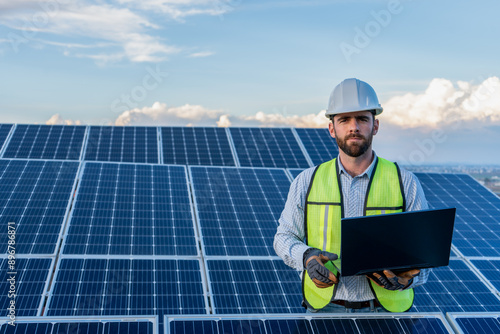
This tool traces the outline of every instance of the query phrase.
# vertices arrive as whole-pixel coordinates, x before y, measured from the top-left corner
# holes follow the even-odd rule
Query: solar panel
[[[4,153],[3,158],[51,159],[72,160],[79,160],[86,130],[86,126],[40,125],[26,125],[22,124],[16,126],[15,130]]]
[[[239,160],[241,166],[254,167],[300,168],[306,168],[310,166],[299,144],[290,128],[229,128]]]
[[[135,317],[134,318],[120,317],[119,319],[111,318],[88,319],[77,317],[61,317],[57,318],[51,317],[39,317],[37,318],[28,318],[16,319],[15,326],[9,325],[8,323],[0,324],[0,334],[15,333],[20,333],[55,334],[66,333],[75,334],[79,333],[106,334],[113,334],[117,333],[124,334],[152,334],[157,332],[156,327],[156,320],[152,319]]]
[[[51,161],[37,160],[33,161],[0,159],[0,225],[5,227],[9,224],[13,227],[11,231],[15,231],[15,254],[54,254],[69,204],[79,164],[75,162]],[[8,234],[6,229],[5,233],[0,233],[0,244],[2,248],[2,253],[6,254],[8,246]]]
[[[296,128],[295,130],[297,133],[314,165],[318,165],[337,157],[339,152],[338,146],[336,140],[332,138],[327,128]]]
[[[305,309],[301,305],[302,300],[301,281],[298,272],[285,265],[281,259],[277,260],[241,259],[237,260],[219,259],[213,260],[206,260],[209,279],[211,289],[213,310],[215,314],[231,314],[238,313],[242,314],[255,313],[304,313]]]
[[[129,127],[91,126],[87,142],[85,156],[85,160],[100,161],[128,162],[143,163],[158,163],[158,136],[156,127]]]
[[[185,167],[158,165],[86,162],[83,171],[64,242],[63,254],[158,255],[198,255],[197,240],[195,236],[194,223]]]
[[[13,124],[0,124],[0,152],[2,148],[4,144],[4,143],[8,136],[12,128]]]
[[[287,169],[290,173],[292,177],[292,179],[295,179],[300,173],[304,171],[304,169]]]
[[[122,315],[145,315],[184,314],[207,314],[206,299],[198,260],[140,259],[127,259],[71,258],[64,257],[59,262],[54,281],[46,308],[46,315],[51,316],[85,316]]]
[[[272,246],[277,227],[277,221],[283,209],[290,184],[290,182],[283,169],[265,169],[206,167],[200,167],[192,166],[190,170],[199,224],[201,228],[202,245],[205,255],[267,255],[276,256]]]
[[[165,319],[166,328],[165,333],[202,333],[206,334],[217,333],[272,333],[289,334],[304,333],[308,334],[319,333],[356,333],[361,334],[378,333],[428,333],[453,333],[452,329],[441,314],[403,314],[393,315],[385,313],[373,314],[361,314],[326,314],[290,315],[256,315],[234,316],[228,315],[195,317],[191,316],[183,317],[171,317]]]
[[[233,157],[231,147],[226,132],[225,128],[203,127],[161,127],[162,136],[163,156],[163,163],[171,164],[208,165],[223,166],[235,166],[235,162]]]
[[[0,305],[1,309],[0,316],[5,319],[11,312],[9,309],[11,300],[16,301],[12,308],[15,317],[31,316],[35,316],[40,314],[43,303],[42,296],[45,291],[50,270],[53,264],[51,258],[20,258],[16,257],[13,264],[13,268],[10,267],[9,259],[5,258],[1,259],[0,284],[0,288],[2,292],[0,295]],[[11,295],[14,294],[15,298]]]
[[[423,285],[415,288],[415,299],[413,308],[409,311],[428,312],[477,312],[500,311],[500,300],[466,264],[464,261],[457,259],[451,259],[448,267],[432,268],[428,281]]]
[[[496,290],[500,292],[500,259],[470,259],[471,263],[479,270],[482,275],[484,275],[488,282],[493,285]]]
[[[500,333],[500,313],[448,313],[447,316],[450,322],[456,333],[463,334],[473,334],[496,333]]]
[[[420,180],[431,208],[456,207],[457,211],[453,243],[464,256],[500,256],[500,198],[495,195],[467,174],[415,173]]]

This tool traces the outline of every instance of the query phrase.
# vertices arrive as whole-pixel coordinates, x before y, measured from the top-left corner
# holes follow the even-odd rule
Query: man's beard
[[[373,130],[367,138],[359,134],[351,134],[342,139],[337,136],[336,131],[335,133],[338,146],[345,154],[351,157],[358,157],[364,154],[370,147],[372,142],[373,136]],[[351,138],[359,138],[362,140],[361,143],[356,143],[358,142],[348,144],[347,141]]]

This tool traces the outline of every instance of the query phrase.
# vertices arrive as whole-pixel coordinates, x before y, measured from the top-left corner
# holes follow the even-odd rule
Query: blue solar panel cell
[[[336,140],[332,138],[327,128],[296,128],[295,130],[297,133],[312,161],[314,165],[318,165],[322,163],[330,160],[337,157],[339,152],[338,146]]]
[[[15,229],[16,254],[54,254],[71,195],[78,168],[78,162],[8,160],[3,158],[0,162],[0,207],[2,211],[0,217],[0,225],[6,226],[10,223],[14,232]],[[7,253],[8,233],[0,233],[0,243],[3,254]]]
[[[489,283],[490,283],[500,292],[500,259],[490,260],[484,259],[482,260],[471,260],[472,264],[485,276]]]
[[[40,322],[33,321],[29,322],[20,322],[26,320],[17,320],[14,325],[5,324],[0,327],[0,334],[56,334],[66,333],[71,334],[152,334],[153,332],[153,323],[144,321],[124,321],[112,322],[92,321],[92,320],[77,322],[79,321],[64,322],[56,320],[52,320],[40,319]]]
[[[220,322],[213,320],[189,320],[185,321],[181,320],[171,321],[169,325],[169,333],[188,334],[195,334],[199,333],[208,334],[217,334],[221,332],[219,332],[218,323]]]
[[[304,169],[288,169],[288,170],[290,173],[293,179],[295,179],[300,173],[304,171]]]
[[[313,329],[315,333],[359,333],[353,319],[311,319],[311,324]]]
[[[293,334],[299,333],[302,334],[313,334],[312,328],[309,322],[305,319],[283,319],[281,320],[265,320],[265,326],[268,333]]]
[[[453,243],[464,256],[500,256],[500,199],[468,175],[459,174],[415,173],[420,180],[431,208],[456,207],[457,211]]]
[[[12,128],[13,124],[0,124],[0,152]]]
[[[225,128],[197,127],[162,127],[163,162],[167,164],[202,165],[227,166],[235,166],[235,162]]]
[[[104,328],[103,334],[116,334],[114,333],[123,334],[154,334],[154,328],[153,323],[149,322],[128,322],[122,321],[120,322],[113,322],[105,323]],[[78,333],[80,332],[75,332]]]
[[[450,260],[450,265],[447,267],[433,268],[431,272],[427,283],[415,289],[415,300],[414,305],[411,311],[426,312],[477,312],[500,311],[500,301],[476,275],[472,271],[462,260]]]
[[[91,126],[86,148],[85,160],[100,161],[128,162],[143,163],[158,163],[158,136],[156,127],[122,127],[100,126]]]
[[[304,309],[301,305],[302,299],[300,278],[296,271],[288,267],[280,260],[207,260],[207,266],[213,299],[214,313],[219,314],[250,313],[305,313]]]
[[[242,319],[240,320],[229,320],[221,321],[219,325],[220,325],[220,333],[241,333],[262,334],[266,334],[265,326],[263,321],[259,320],[252,320]]]
[[[79,160],[86,128],[85,126],[40,125],[17,125],[15,130],[4,153],[3,158],[49,159],[74,160]]]
[[[185,167],[178,166],[144,165],[87,162],[81,178],[63,249],[63,254],[99,254],[122,255],[197,255],[198,251],[196,242],[192,211]]]
[[[71,316],[134,315],[193,314],[206,314],[206,308],[199,262],[195,260],[156,260],[134,259],[77,259],[63,258],[60,263],[46,309],[46,314],[50,316],[59,316],[66,315]]]
[[[42,297],[51,267],[52,263],[52,259],[46,258],[36,259],[16,258],[13,269],[8,264],[9,259],[1,259],[0,284],[0,288],[4,293],[0,294],[0,305],[1,309],[0,316],[5,317],[9,316],[9,309],[11,300],[15,301],[14,309],[15,317],[32,316],[38,315]],[[11,291],[14,291],[15,298],[10,298]],[[12,288],[11,283],[14,283]]]
[[[230,128],[231,133],[239,160],[241,166],[254,167],[300,168],[305,168],[310,167],[291,129],[283,128]]]
[[[284,170],[272,169],[226,168],[212,167],[190,167],[190,171],[194,190],[196,204],[203,242],[204,252],[208,255],[276,255],[272,246],[277,226],[277,221],[283,209],[290,184]]]
[[[432,334],[449,333],[449,332],[442,321],[436,318],[402,318],[398,319],[400,324],[403,328],[405,333],[420,334]]]
[[[0,334],[53,334],[53,324],[49,323],[23,323],[15,322],[15,326],[8,324],[4,324],[0,326]],[[61,332],[57,331],[56,334],[63,333],[72,333],[70,332]],[[78,331],[74,333],[79,333]]]
[[[482,317],[479,315],[475,317],[471,317],[469,316],[465,317],[461,317],[457,315],[456,321],[463,333],[464,334],[475,334],[496,333],[500,333],[500,319],[497,317]]]

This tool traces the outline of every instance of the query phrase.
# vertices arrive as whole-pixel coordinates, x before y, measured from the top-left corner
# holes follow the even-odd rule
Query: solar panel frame
[[[205,228],[204,224],[214,221],[206,219],[201,219],[200,215],[201,209],[199,204],[209,197],[202,197],[196,189],[197,183],[192,171],[206,169],[221,170],[222,173],[234,171],[234,175],[239,180],[244,181],[240,174],[245,171],[268,171],[281,172],[290,180],[284,169],[276,168],[252,167],[234,167],[212,166],[189,166],[188,173],[192,190],[192,194],[194,205],[194,210],[199,238],[203,256],[222,256],[226,255],[237,256],[275,256],[275,251],[273,250],[272,241],[268,246],[266,242],[269,238],[259,226],[259,235],[252,237],[262,245],[252,245],[245,242],[245,236],[244,231],[253,229],[244,228],[240,223],[239,219],[236,217],[237,223],[234,229],[238,229],[241,237],[232,235],[232,243],[243,239],[244,248],[236,246],[230,247],[226,244],[230,231],[222,232],[223,228],[224,219],[217,218],[216,222],[218,226],[224,246],[224,253],[214,254],[209,251],[209,247],[216,248],[209,243],[209,239],[214,240],[221,239],[213,236],[209,236],[207,232],[204,237],[204,231],[217,230],[214,228]],[[287,183],[282,192],[283,196],[282,200],[283,202],[274,220],[276,223],[275,229],[278,227],[278,219],[286,200],[290,183]],[[208,189],[205,191],[212,200],[217,195],[212,188],[219,187],[223,187],[222,182],[217,184],[208,183]],[[234,204],[234,200],[229,189],[229,183],[224,181],[224,185],[229,193],[232,203],[231,205],[234,209],[233,213],[236,214],[236,207]],[[268,213],[273,214],[273,206],[266,201],[269,212],[264,213],[267,215]],[[250,254],[255,249],[263,249],[262,247],[266,248],[259,254]],[[246,254],[234,254],[230,253],[235,249],[239,249]],[[266,193],[260,183],[259,188],[262,193]],[[248,202],[253,199],[249,195],[245,195]],[[275,182],[275,187],[277,190],[280,185]],[[253,216],[259,212],[252,211]],[[212,207],[208,203],[203,206]],[[272,237],[274,239],[274,231]]]
[[[234,314],[193,316],[170,316],[166,315],[163,322],[165,327],[164,334],[173,334],[194,333],[189,331],[182,332],[176,331],[172,331],[172,325],[177,322],[194,323],[203,323],[210,324],[206,328],[205,334],[218,333],[228,333],[222,329],[224,322],[236,322],[241,321],[239,329],[234,333],[275,333],[270,330],[272,322],[283,321],[305,321],[307,333],[316,334],[324,333],[316,330],[314,326],[315,322],[324,320],[329,321],[338,321],[353,324],[355,332],[343,331],[343,333],[367,333],[366,331],[357,329],[357,321],[374,322],[376,324],[381,321],[399,324],[401,329],[408,330],[412,333],[444,333],[455,334],[452,328],[443,314],[438,312],[426,312],[424,313],[354,313],[321,313],[318,314],[310,313],[302,315],[300,314]],[[426,331],[425,323],[419,325],[418,320],[427,320],[432,321],[439,326],[445,332]],[[408,324],[412,320],[416,322],[415,327],[409,329]],[[284,334],[292,333],[285,330],[278,332]],[[301,331],[297,332],[293,330],[293,333],[305,333]],[[386,333],[379,331],[374,331],[377,333]],[[265,328],[265,332],[262,332],[262,328]],[[210,331],[210,329],[215,329],[215,331]]]
[[[305,170],[305,169],[288,168],[286,170],[290,177],[291,181],[293,181],[299,174]]]
[[[2,157],[6,148],[7,147],[13,132],[16,126],[15,124],[1,123],[0,124],[0,157]]]
[[[88,126],[85,146],[82,155],[82,159],[87,161],[106,162],[141,163],[159,164],[160,160],[160,144],[158,132],[158,127],[146,126]],[[112,139],[116,136],[121,136],[121,141],[114,141],[107,144],[107,159],[100,159],[100,152],[102,149],[101,141],[103,135],[109,135]],[[133,152],[137,152],[139,148],[144,149],[144,156],[138,156],[134,153],[130,157],[128,150],[132,146]],[[134,138],[127,137],[127,133],[134,130]],[[132,145],[127,145],[127,139],[133,139]],[[149,147],[149,138],[154,143],[153,147]],[[144,146],[139,146],[139,142],[144,138]],[[120,154],[120,159],[116,159],[118,151]],[[144,131],[143,136],[137,131]],[[93,142],[96,136],[97,137],[95,145]],[[117,144],[121,144],[121,148],[118,148]],[[154,134],[154,139],[149,137]],[[119,134],[117,129],[122,130]],[[153,154],[148,154],[149,150]]]
[[[75,189],[78,182],[81,165],[80,161],[66,160],[57,160],[37,159],[33,160],[29,159],[5,159],[1,158],[0,161],[18,161],[16,162],[22,161],[26,162],[25,168],[27,168],[30,163],[36,164],[41,163],[52,164],[61,163],[59,174],[65,169],[70,168],[70,164],[77,168],[74,176],[73,183],[71,187],[71,191],[69,192],[66,206],[64,214],[61,218],[61,225],[57,234],[57,240],[54,246],[54,249],[52,253],[27,253],[19,252],[19,249],[16,249],[17,255],[30,254],[35,257],[56,256],[61,244],[63,232],[67,224],[68,218],[68,214],[70,211],[73,201],[73,194],[75,193]],[[31,191],[30,199],[28,199],[28,203],[33,195],[33,192]],[[16,188],[19,181],[18,180],[14,189]],[[37,176],[40,178],[41,173]],[[45,206],[45,210],[49,209]],[[17,221],[16,223],[16,231],[17,229]]]
[[[41,316],[45,301],[45,296],[47,295],[51,279],[55,264],[55,257],[33,257],[30,255],[15,255],[15,274],[12,274],[15,276],[16,300],[16,323],[20,317],[22,319],[32,316]],[[28,262],[36,260],[46,260],[50,262],[46,269],[44,268],[39,270],[47,270],[47,274],[45,278],[45,282],[41,294],[29,295],[31,298],[35,296],[41,298],[36,309],[36,314],[26,316],[24,315],[19,316],[19,311],[26,311],[26,309],[19,305],[19,298],[25,298],[24,288],[20,291],[20,284],[26,284],[24,277],[24,275],[28,275],[32,272],[25,267],[29,264],[24,265],[23,272],[21,272],[17,266],[20,262],[17,260],[25,260]],[[0,257],[0,263],[4,260],[8,259],[7,255],[2,254]],[[6,275],[13,276],[8,269],[4,268]],[[2,297],[8,297],[8,290],[6,289]],[[11,320],[6,316],[1,318],[7,321]],[[27,282],[31,284],[31,281]]]
[[[469,334],[498,333],[500,330],[500,312],[449,312],[445,315],[450,325],[457,334]],[[460,321],[465,319],[476,320],[476,323],[472,326],[477,328],[477,331],[471,332],[466,330],[460,322]],[[496,324],[497,328],[491,328],[487,331],[482,327],[479,321],[485,319],[496,320]],[[490,330],[492,329],[498,330],[496,332]]]
[[[331,137],[327,128],[295,128],[297,136],[303,144],[304,148],[311,160],[311,166],[314,166],[330,160],[338,156],[339,150],[336,140]],[[323,131],[323,134],[319,133]]]
[[[40,160],[65,160],[76,161],[81,160],[87,136],[88,127],[80,125],[50,125],[28,124],[16,124],[15,128],[10,136],[9,142],[3,153],[2,158]],[[65,129],[73,128],[70,142],[65,141],[63,137]],[[33,129],[37,129],[35,136],[32,142],[25,140],[27,134],[33,134],[29,132]],[[38,139],[41,130],[48,130],[47,137]],[[60,133],[55,135],[60,137],[51,138],[51,135],[54,129],[60,129]],[[39,145],[43,149],[41,153],[35,150]],[[63,147],[59,152],[59,148],[62,143]],[[10,150],[14,145],[17,147]],[[59,156],[64,154],[64,158]],[[57,138],[57,142],[53,141]],[[50,153],[52,155],[45,156]],[[52,148],[55,144],[55,149]],[[29,149],[29,152],[24,151]]]
[[[98,317],[88,316],[84,317],[80,316],[66,317],[55,317],[39,316],[37,317],[23,317],[19,319],[16,318],[15,322],[16,326],[22,324],[69,324],[73,327],[68,328],[70,334],[81,333],[80,329],[76,327],[79,324],[103,324],[102,328],[99,332],[103,334],[113,333],[106,330],[104,326],[108,324],[123,323],[121,324],[152,323],[152,332],[146,332],[146,334],[159,334],[159,327],[158,316],[153,317],[137,316],[102,316]],[[2,319],[0,321],[0,333],[5,333],[1,330],[3,325],[8,324],[8,320]],[[55,328],[44,333],[47,334],[63,333],[59,331],[54,332]],[[144,332],[133,332],[138,334],[142,334]],[[37,334],[43,334],[42,332],[36,331]],[[121,334],[125,334],[125,332],[120,331]],[[36,333],[31,331],[28,333]],[[133,333],[127,332],[127,333],[131,334]]]
[[[198,228],[195,218],[195,214],[193,204],[191,200],[192,192],[187,167],[183,165],[171,165],[149,164],[143,164],[123,162],[84,161],[82,164],[78,179],[81,181],[84,178],[85,168],[88,164],[101,164],[116,165],[120,166],[124,165],[131,166],[150,166],[154,169],[155,168],[165,169],[170,168],[179,169],[183,169],[186,183],[186,190],[189,201],[189,208],[194,238],[194,244],[192,245],[196,250],[196,254],[178,254],[185,256],[200,256],[200,249],[198,246],[200,239]],[[78,204],[77,202],[82,188],[79,186],[76,191],[71,211],[69,215],[65,230],[64,230],[61,250],[61,254],[68,255],[79,255],[72,253],[66,253],[66,248],[75,247],[68,242],[71,231],[72,222],[74,219],[74,214]],[[158,256],[165,255],[169,256],[174,254],[166,255],[168,254],[155,254],[155,249],[153,249],[151,255]],[[145,255],[143,254],[128,254],[131,256]],[[108,237],[112,238],[116,235],[110,233]],[[119,256],[123,254],[109,254],[113,256]],[[108,248],[111,247],[111,243],[108,243]],[[87,236],[90,237],[91,229]],[[152,235],[153,237],[158,235]],[[102,246],[106,246],[103,243]]]
[[[466,260],[474,270],[476,274],[484,281],[486,285],[490,287],[491,291],[499,295],[500,297],[500,279],[497,275],[500,271],[500,257],[468,257]]]

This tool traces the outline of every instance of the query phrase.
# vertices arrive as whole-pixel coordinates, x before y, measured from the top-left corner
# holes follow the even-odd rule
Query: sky
[[[141,1],[123,0],[0,0],[0,72],[3,83],[0,90],[0,123],[121,125],[327,127],[325,112],[331,90],[345,78],[356,77],[369,83],[376,91],[384,111],[379,117],[380,128],[373,145],[378,155],[408,165],[451,164],[500,165],[500,72],[499,61],[500,1],[447,1],[373,0],[369,1],[301,0],[145,0]]]

